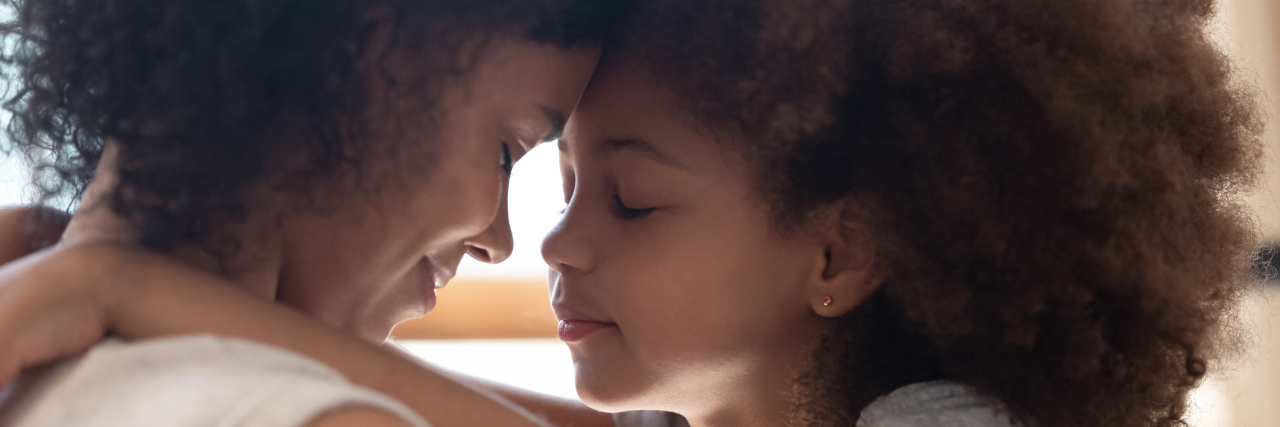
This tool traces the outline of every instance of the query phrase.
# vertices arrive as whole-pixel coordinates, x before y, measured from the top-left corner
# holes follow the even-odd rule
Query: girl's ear
[[[846,314],[865,301],[882,285],[884,278],[882,263],[877,257],[876,245],[865,221],[865,216],[847,203],[838,209],[834,209],[821,219],[818,239],[825,247],[808,287],[807,297],[813,312],[825,317],[836,317]]]

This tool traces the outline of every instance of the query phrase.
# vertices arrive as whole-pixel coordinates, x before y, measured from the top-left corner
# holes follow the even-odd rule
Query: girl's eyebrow
[[[654,161],[682,170],[689,170],[689,168],[675,158],[667,154],[649,142],[638,138],[624,138],[622,139],[609,139],[604,141],[598,146],[597,151],[598,155],[602,157],[614,154],[623,150],[629,150],[641,155]]]
[[[662,164],[675,168],[688,171],[691,169],[673,157],[668,155],[647,141],[638,138],[605,139],[596,149],[596,155],[600,157],[608,156],[623,150],[629,150]],[[560,137],[557,146],[562,155],[568,155],[570,151],[570,145],[566,138]]]

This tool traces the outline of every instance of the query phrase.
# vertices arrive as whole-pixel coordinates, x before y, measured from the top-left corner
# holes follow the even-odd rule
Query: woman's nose
[[[510,225],[506,198],[504,193],[494,220],[486,230],[472,238],[466,240],[467,251],[468,255],[481,262],[493,264],[504,262],[510,255],[513,247],[513,238]]]

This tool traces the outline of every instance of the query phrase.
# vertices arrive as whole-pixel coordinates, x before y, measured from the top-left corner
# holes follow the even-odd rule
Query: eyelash
[[[618,196],[614,196],[614,215],[621,219],[628,220],[641,218],[649,214],[655,210],[655,208],[635,209],[627,207]]]
[[[500,160],[500,166],[507,176],[510,177],[512,173],[513,168],[513,164],[507,143],[503,141],[502,146],[502,156]]]
[[[619,196],[614,195],[613,200],[612,213],[617,217],[624,220],[629,220],[641,218],[653,212],[657,208],[649,208],[639,209],[631,208],[625,205]],[[570,201],[566,200],[566,205],[558,211],[558,215],[565,215],[569,207],[568,205]]]

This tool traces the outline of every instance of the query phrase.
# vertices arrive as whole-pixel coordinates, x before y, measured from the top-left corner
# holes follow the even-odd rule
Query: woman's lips
[[[434,307],[436,303],[436,288],[443,286],[440,282],[440,273],[429,259],[425,257],[420,262],[419,268],[420,274],[420,288],[422,293],[423,305],[423,314],[429,313]]]
[[[567,343],[577,342],[583,339],[590,334],[606,327],[615,326],[617,324],[604,322],[585,320],[560,320],[558,326],[558,335],[561,340]]]
[[[457,263],[453,263],[453,268],[447,268],[439,262],[430,256],[424,256],[421,261],[426,269],[433,275],[433,287],[437,289],[445,287],[448,282],[455,276],[455,271],[457,267]]]

